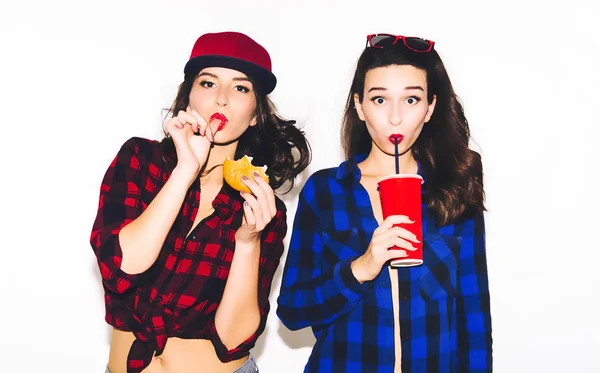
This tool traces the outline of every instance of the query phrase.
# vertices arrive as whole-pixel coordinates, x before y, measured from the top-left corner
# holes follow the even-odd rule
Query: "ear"
[[[251,127],[255,126],[257,123],[257,118],[255,115],[251,120],[250,124],[248,125]]]
[[[434,95],[433,98],[432,102],[428,105],[427,113],[425,119],[425,123],[429,122],[434,111],[436,104],[436,95]]]
[[[356,92],[353,96],[354,100],[354,105],[357,112],[358,116],[361,121],[365,121],[365,118],[364,113],[362,109],[362,105],[359,99],[359,97],[357,93]]]

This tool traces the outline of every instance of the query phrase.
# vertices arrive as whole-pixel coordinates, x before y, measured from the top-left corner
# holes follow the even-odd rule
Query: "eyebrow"
[[[216,79],[220,78],[217,75],[209,72],[203,72],[199,74],[198,77],[205,76],[209,76],[214,78]],[[236,77],[231,80],[236,81],[242,81],[251,82],[248,78],[244,77]]]
[[[404,88],[406,89],[404,90],[420,90],[424,92],[424,88],[420,86],[408,86]],[[388,88],[380,87],[373,87],[369,89],[368,93],[372,91],[386,91],[387,89]]]

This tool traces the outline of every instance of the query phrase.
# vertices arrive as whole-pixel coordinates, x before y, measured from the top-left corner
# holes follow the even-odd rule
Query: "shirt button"
[[[407,300],[407,297],[405,296],[402,298],[405,300]]]
[[[160,305],[164,305],[166,302],[166,297],[163,295],[162,294],[159,298],[159,303]]]
[[[197,239],[196,238],[195,234],[194,236],[193,234],[190,238],[193,240]]]

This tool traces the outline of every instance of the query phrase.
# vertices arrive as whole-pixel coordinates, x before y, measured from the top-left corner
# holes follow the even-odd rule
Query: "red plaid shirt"
[[[283,240],[287,230],[285,205],[277,197],[277,215],[263,232],[259,266],[258,301],[262,318],[257,332],[236,348],[228,350],[217,334],[214,321],[216,310],[221,300],[235,250],[235,233],[241,224],[243,212],[241,195],[225,184],[213,202],[214,212],[200,223],[188,236],[198,209],[201,194],[198,178],[192,185],[154,265],[143,273],[135,275],[127,274],[120,269],[122,254],[118,234],[123,227],[138,217],[153,199],[168,179],[173,169],[173,156],[164,156],[160,142],[133,137],[124,144],[106,172],[101,186],[98,212],[94,223],[90,241],[97,258],[105,292],[106,322],[120,330],[132,331],[136,337],[127,359],[127,372],[140,372],[151,363],[154,352],[158,357],[163,351],[168,337],[207,339],[211,341],[220,360],[225,362],[241,358],[247,355],[264,329],[270,306],[268,300],[272,279],[283,252]]]

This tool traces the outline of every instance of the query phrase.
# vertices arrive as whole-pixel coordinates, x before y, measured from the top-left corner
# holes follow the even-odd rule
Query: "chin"
[[[385,147],[380,146],[376,144],[377,148],[382,152],[387,155],[391,156],[395,156],[395,149],[393,145],[392,145],[388,142],[385,146]],[[404,144],[401,144],[398,149],[399,156],[404,154],[410,150],[410,147],[407,148]]]

